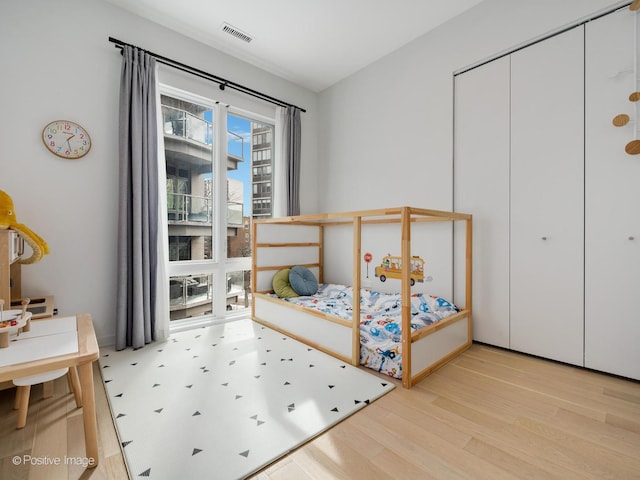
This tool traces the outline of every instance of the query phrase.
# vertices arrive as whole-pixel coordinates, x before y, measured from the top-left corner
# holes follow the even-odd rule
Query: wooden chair
[[[29,402],[31,386],[41,383],[43,384],[43,398],[50,398],[53,394],[53,380],[54,380],[66,374],[70,391],[74,392],[75,403],[78,408],[82,407],[81,390],[76,367],[74,367],[55,370],[41,374],[13,379],[13,384],[17,386],[14,408],[18,410],[17,430],[23,428],[26,424]]]

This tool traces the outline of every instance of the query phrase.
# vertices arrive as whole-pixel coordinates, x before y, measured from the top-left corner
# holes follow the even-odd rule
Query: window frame
[[[250,309],[227,311],[226,306],[227,284],[227,275],[234,272],[251,270],[251,257],[227,258],[227,221],[226,217],[227,201],[226,185],[227,177],[227,115],[234,115],[248,120],[262,123],[272,127],[271,131],[275,133],[275,107],[272,117],[229,105],[225,107],[216,100],[161,82],[158,89],[159,93],[158,98],[159,103],[162,95],[170,96],[211,109],[214,132],[212,154],[213,221],[211,234],[213,241],[212,259],[169,261],[167,252],[166,268],[167,274],[165,281],[169,284],[171,278],[191,275],[195,276],[210,275],[213,286],[212,313],[196,317],[170,321],[169,326],[171,332],[208,324],[221,323],[250,316]],[[162,130],[158,133],[162,153],[158,159],[161,174],[165,177],[163,184],[166,183],[166,161],[164,153],[164,134]],[[249,143],[251,150],[249,157],[253,167],[253,137]],[[272,172],[276,169],[271,158]],[[168,237],[164,241],[168,249]],[[253,189],[251,182],[247,187]],[[250,209],[253,215],[253,204]],[[272,196],[274,191],[272,182]],[[253,203],[253,194],[250,201]]]

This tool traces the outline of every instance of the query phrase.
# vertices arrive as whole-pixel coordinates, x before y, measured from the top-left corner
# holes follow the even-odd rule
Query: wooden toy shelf
[[[8,229],[0,230],[0,299],[5,300],[5,308],[12,308],[21,305],[22,298],[21,283],[21,265],[18,261],[24,253],[24,240],[20,237],[16,231]],[[54,312],[54,297],[50,296],[31,297],[27,311],[31,313],[33,319],[44,318],[53,316]]]

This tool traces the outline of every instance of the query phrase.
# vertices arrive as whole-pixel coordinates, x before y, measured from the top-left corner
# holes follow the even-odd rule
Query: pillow
[[[289,280],[290,269],[282,269],[275,274],[272,281],[272,285],[275,293],[281,298],[290,298],[300,296],[292,287]]]
[[[313,273],[305,267],[299,266],[295,266],[290,270],[289,277],[289,282],[291,286],[298,294],[303,296],[314,295],[318,290],[318,283]]]

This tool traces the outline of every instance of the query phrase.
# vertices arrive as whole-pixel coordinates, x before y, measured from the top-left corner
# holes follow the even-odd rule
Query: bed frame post
[[[355,366],[359,366],[360,356],[360,315],[361,277],[360,258],[361,254],[362,216],[355,216],[353,219],[353,275],[352,314],[352,356],[351,363]]]
[[[410,284],[411,272],[410,264],[411,256],[411,213],[409,207],[402,207],[401,214],[401,248],[402,268],[401,291],[402,335],[402,379],[403,387],[410,388],[412,383],[411,360],[411,327],[410,323],[411,311],[411,288]]]

